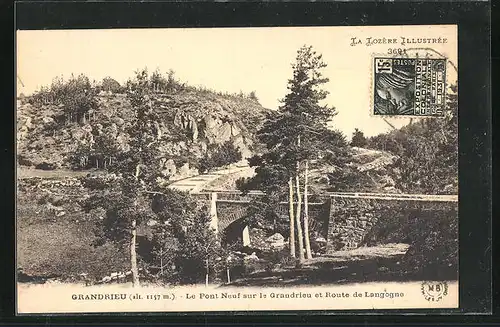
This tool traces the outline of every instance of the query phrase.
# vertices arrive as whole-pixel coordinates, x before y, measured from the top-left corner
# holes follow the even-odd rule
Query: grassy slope
[[[27,191],[19,190],[17,201],[17,265],[26,275],[45,277],[56,276],[65,279],[75,278],[81,273],[88,273],[91,279],[100,278],[114,271],[128,269],[127,253],[110,244],[104,246],[96,247],[92,246],[95,237],[93,228],[94,224],[85,213],[81,211],[70,191],[62,190],[66,196],[59,198],[58,205],[53,205],[44,191]],[[66,213],[62,216],[60,212]]]

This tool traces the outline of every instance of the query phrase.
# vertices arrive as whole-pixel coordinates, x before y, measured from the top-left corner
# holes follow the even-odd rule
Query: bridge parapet
[[[345,250],[359,247],[368,233],[374,226],[395,215],[407,215],[411,212],[438,211],[448,210],[452,214],[458,210],[458,195],[395,194],[340,192],[329,192],[319,197],[321,202],[315,202],[309,203],[309,214],[311,225],[311,230],[324,237],[327,241],[327,251]],[[239,191],[206,190],[193,194],[200,199],[211,203],[212,226],[220,232],[224,232],[228,226],[246,216],[249,203],[265,194],[259,191],[252,191],[245,194]],[[281,202],[277,209],[280,216],[285,220],[288,216],[288,202]]]

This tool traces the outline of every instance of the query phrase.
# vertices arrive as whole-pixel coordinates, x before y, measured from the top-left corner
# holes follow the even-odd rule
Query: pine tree
[[[322,61],[322,56],[318,54],[310,47],[303,46],[298,52],[296,62],[293,66],[293,78],[289,82],[289,92],[284,100],[284,109],[295,116],[297,140],[296,168],[297,194],[300,198],[300,185],[299,180],[301,173],[301,165],[304,160],[307,168],[304,172],[304,197],[308,196],[308,190],[307,175],[309,171],[309,160],[317,158],[323,147],[325,134],[327,135],[327,125],[331,118],[336,114],[335,109],[319,103],[327,98],[328,92],[321,89],[322,85],[328,82],[328,78],[323,77],[321,70],[328,66]],[[310,247],[308,219],[308,200],[304,198],[304,230],[304,234],[306,249],[306,254],[308,259],[312,257],[312,252]],[[299,200],[296,220],[298,224],[301,222],[300,215],[300,200]],[[299,249],[300,256],[302,249]],[[301,243],[299,239],[299,247]],[[300,225],[298,229],[300,232]]]
[[[362,147],[366,146],[367,142],[367,140],[364,135],[364,133],[357,128],[355,128],[355,130],[353,133],[352,139],[351,142],[351,146],[356,147]]]
[[[160,170],[158,157],[159,153],[155,145],[157,141],[154,121],[158,119],[152,109],[150,100],[151,92],[147,76],[147,71],[143,70],[137,73],[136,79],[130,88],[128,96],[132,105],[136,110],[132,125],[127,132],[131,135],[130,150],[116,154],[116,161],[113,165],[108,167],[108,171],[118,176],[115,180],[92,180],[92,178],[83,181],[86,186],[97,191],[86,201],[85,208],[90,209],[94,207],[103,207],[106,211],[106,217],[103,223],[105,238],[115,241],[123,245],[128,245],[130,252],[130,263],[134,287],[139,285],[139,275],[137,253],[137,225],[156,217],[151,207],[151,196],[156,190],[156,178]]]
[[[319,103],[326,99],[328,92],[321,89],[322,85],[328,82],[328,78],[323,77],[321,70],[326,67],[321,55],[317,54],[310,46],[302,46],[297,53],[296,61],[293,65],[293,78],[288,81],[288,93],[282,101],[280,108],[274,113],[268,114],[262,127],[257,134],[259,141],[266,145],[266,151],[250,164],[260,166],[256,171],[257,175],[251,183],[261,182],[265,179],[260,174],[274,170],[281,172],[281,182],[278,186],[285,188],[288,182],[290,233],[290,256],[295,257],[295,228],[297,233],[299,261],[303,261],[304,255],[303,242],[306,246],[305,251],[308,259],[312,256],[310,247],[308,219],[308,200],[304,200],[304,219],[302,223],[302,198],[309,195],[307,181],[305,177],[304,191],[301,192],[300,178],[309,172],[309,160],[317,159],[324,146],[325,141],[331,136],[331,132],[327,128],[327,123],[336,114],[335,109]],[[295,199],[297,204],[294,212],[292,199]],[[307,170],[303,171],[303,162],[306,162]],[[307,232],[302,235],[302,225]],[[268,187],[263,187],[267,191],[274,191]]]

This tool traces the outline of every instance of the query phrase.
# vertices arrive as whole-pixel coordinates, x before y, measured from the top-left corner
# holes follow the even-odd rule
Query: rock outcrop
[[[256,102],[249,99],[232,96],[223,96],[205,92],[185,91],[174,94],[157,94],[151,101],[151,106],[158,116],[158,121],[153,122],[151,128],[155,135],[160,151],[167,157],[189,157],[200,158],[206,154],[208,148],[230,142],[242,152],[243,157],[249,157],[252,153],[255,132],[263,118],[266,110]],[[105,142],[127,152],[130,140],[127,130],[131,125],[134,111],[127,97],[121,94],[99,96],[99,107],[93,114],[89,114],[85,122],[64,125],[60,118],[63,114],[63,106],[47,105],[36,106],[29,104],[26,100],[18,101],[17,116],[17,136],[18,164],[47,169],[67,168],[71,167],[71,156],[78,147],[92,147],[101,133],[110,139]],[[175,170],[187,176],[193,173],[192,168],[182,161]]]

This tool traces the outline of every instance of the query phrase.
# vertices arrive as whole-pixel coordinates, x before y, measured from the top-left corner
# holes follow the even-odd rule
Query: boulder
[[[267,242],[283,242],[285,240],[284,236],[279,233],[276,233],[266,239]]]
[[[237,136],[241,134],[241,129],[237,126],[234,124],[232,125],[231,126],[231,135],[233,136]]]
[[[50,195],[48,199],[49,202],[56,206],[60,206],[64,204],[67,201],[64,196],[58,195]]]
[[[177,169],[175,163],[172,159],[170,159],[165,162],[163,167],[162,174],[164,176],[171,176],[176,174],[177,173]]]
[[[276,233],[266,239],[265,241],[268,245],[271,248],[276,249],[280,249],[285,247],[286,245],[285,237],[279,233]]]
[[[148,219],[147,226],[151,227],[157,225],[158,223],[158,221],[151,219],[149,221]]]
[[[67,213],[65,211],[61,211],[55,215],[58,217],[61,217],[65,215]]]
[[[255,252],[251,253],[253,254],[248,255],[243,258],[245,262],[255,261],[259,261],[259,259]]]
[[[125,122],[124,119],[123,119],[119,117],[115,116],[112,118],[112,122],[118,126],[120,126],[124,125]]]
[[[43,123],[46,124],[50,124],[55,122],[55,120],[51,117],[46,116],[42,118]]]
[[[323,237],[318,237],[314,240],[318,243],[325,244],[327,243],[327,240]]]
[[[180,178],[186,178],[192,176],[194,176],[198,174],[198,170],[194,168],[190,168],[189,163],[185,163],[177,170],[177,174],[178,174]]]
[[[206,129],[208,130],[212,130],[216,128],[217,127],[219,122],[212,116],[210,115],[206,115],[204,119]]]
[[[29,129],[31,129],[33,126],[32,122],[32,118],[31,117],[27,117],[24,125],[25,126]]]
[[[232,127],[231,123],[227,122],[225,122],[218,131],[215,132],[216,137],[215,142],[216,143],[221,144],[226,142],[230,140],[231,138],[232,132],[231,134],[232,128]]]

